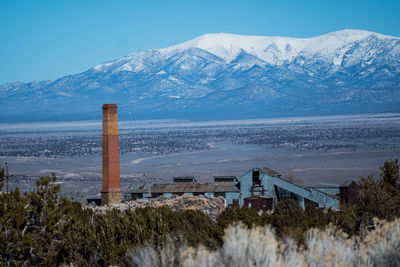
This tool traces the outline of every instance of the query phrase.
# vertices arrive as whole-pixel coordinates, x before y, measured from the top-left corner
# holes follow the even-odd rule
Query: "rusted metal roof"
[[[176,183],[156,184],[150,183],[152,184],[132,184],[128,189],[127,193],[194,193],[217,192],[240,192],[240,190],[236,187],[234,183],[230,182],[218,182],[216,183]]]
[[[268,195],[260,195],[258,196],[254,196],[246,198],[247,199],[269,199],[274,198]]]

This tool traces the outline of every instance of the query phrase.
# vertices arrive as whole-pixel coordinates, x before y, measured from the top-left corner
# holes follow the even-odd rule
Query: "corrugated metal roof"
[[[339,186],[342,187],[347,187],[351,185],[354,181],[352,180],[348,180],[346,181],[341,185]]]
[[[129,188],[129,190],[137,190],[141,189],[142,190],[147,190],[154,184],[152,183],[148,183],[144,184],[132,184]]]
[[[241,192],[232,182],[219,182],[217,183],[206,183],[202,184],[198,183],[179,183],[157,184],[134,184],[129,187],[128,193],[194,193],[217,192]]]
[[[260,168],[261,171],[271,176],[278,177],[280,178],[280,174],[277,172],[267,167],[262,167],[264,168]]]

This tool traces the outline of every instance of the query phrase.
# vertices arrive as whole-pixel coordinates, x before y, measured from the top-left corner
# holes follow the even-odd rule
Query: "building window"
[[[131,196],[131,200],[133,200],[142,199],[143,197],[143,193],[132,193]]]
[[[260,172],[258,171],[253,171],[252,174],[252,181],[253,185],[257,184],[261,184],[260,177]]]

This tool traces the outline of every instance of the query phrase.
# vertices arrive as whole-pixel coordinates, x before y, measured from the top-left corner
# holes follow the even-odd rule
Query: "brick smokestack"
[[[122,191],[120,185],[120,169],[119,156],[118,131],[117,104],[104,104],[102,108],[103,110],[103,142],[102,147],[103,151],[102,156],[102,188],[101,192],[102,200],[102,205],[112,206],[110,205],[121,203],[122,197]]]

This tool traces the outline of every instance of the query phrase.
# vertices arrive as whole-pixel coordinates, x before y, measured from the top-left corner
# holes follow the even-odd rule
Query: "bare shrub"
[[[130,250],[127,254],[127,258],[129,263],[133,266],[144,267],[163,266],[167,267],[178,266],[179,262],[180,250],[186,250],[185,246],[177,246],[170,238],[169,241],[161,248],[156,249],[154,246],[149,245],[137,248],[138,249]]]
[[[270,227],[255,227],[251,229],[246,229],[243,225],[240,224],[230,227],[225,231],[224,244],[219,254],[220,263],[226,266],[276,266],[278,263],[278,243]]]
[[[202,246],[195,248],[175,245],[171,243],[158,251],[150,246],[130,251],[128,256],[133,266],[197,266],[201,267],[224,266],[328,266],[400,266],[400,218],[392,222],[376,221],[375,230],[366,233],[365,238],[355,237],[349,238],[343,231],[330,227],[323,231],[315,229],[307,231],[306,248],[298,247],[296,243],[290,239],[279,241],[269,226],[248,229],[242,223],[228,227],[225,232],[223,247],[216,251],[211,251]]]
[[[395,221],[391,222],[387,222],[375,220],[375,229],[367,234],[364,241],[368,255],[370,258],[370,260],[374,266],[400,266],[400,219],[396,219]]]
[[[197,248],[191,248],[191,247],[182,252],[181,257],[181,266],[187,266],[208,267],[212,267],[217,266],[219,265],[215,265],[219,262],[219,254],[220,253],[207,250],[204,246],[200,246]]]
[[[306,239],[307,248],[304,253],[308,266],[360,266],[360,252],[357,246],[358,242],[355,238],[348,238],[347,234],[341,231],[331,227],[323,231],[316,229],[312,229],[307,232],[307,241]]]

